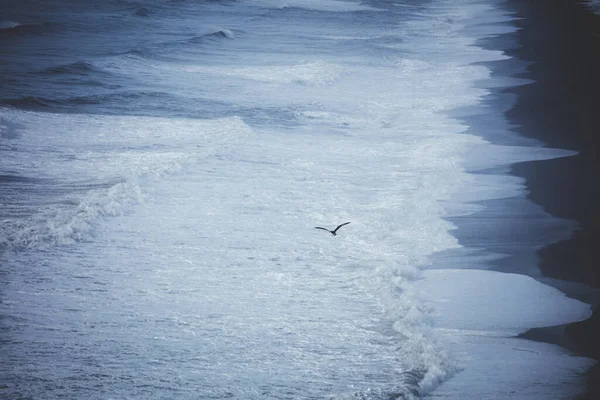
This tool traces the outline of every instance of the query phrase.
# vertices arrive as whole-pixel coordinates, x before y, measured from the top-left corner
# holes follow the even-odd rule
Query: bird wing
[[[333,232],[337,232],[337,230],[343,226],[348,225],[346,224],[350,224],[350,222],[346,222],[344,223],[339,225]]]
[[[315,229],[319,229],[328,231],[328,232],[332,232],[330,231],[329,231],[330,230],[322,227],[315,227]]]

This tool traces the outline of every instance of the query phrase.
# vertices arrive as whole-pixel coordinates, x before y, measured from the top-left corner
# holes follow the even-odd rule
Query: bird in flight
[[[315,227],[315,229],[319,229],[328,231],[329,232],[334,236],[338,235],[337,234],[336,232],[343,226],[344,226],[351,223],[350,222],[346,222],[338,226],[332,231],[328,229],[321,227]]]

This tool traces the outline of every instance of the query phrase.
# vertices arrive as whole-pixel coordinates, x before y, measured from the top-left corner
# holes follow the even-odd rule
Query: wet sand
[[[522,337],[564,346],[575,354],[600,360],[600,295],[600,266],[600,16],[592,12],[584,1],[568,0],[527,1],[508,0],[502,4],[517,20],[519,31],[482,41],[480,45],[492,49],[504,49],[512,59],[489,64],[495,74],[527,80],[527,84],[515,87],[494,89],[485,101],[496,109],[503,108],[508,122],[504,127],[490,122],[484,113],[465,118],[470,133],[482,135],[489,141],[499,144],[527,145],[537,141],[549,147],[578,151],[578,155],[550,160],[519,163],[503,169],[479,173],[508,173],[524,179],[528,193],[514,198],[481,202],[486,208],[480,215],[449,218],[458,228],[454,233],[462,245],[468,248],[481,248],[505,256],[500,259],[475,261],[472,267],[525,274],[558,288],[568,295],[591,304],[595,312],[588,320],[563,326],[535,329],[526,332]],[[574,233],[557,241],[553,240],[547,214],[576,222],[578,226]],[[600,363],[589,371],[586,393],[577,399],[600,399]],[[518,212],[507,220],[497,216],[506,216],[507,207]],[[506,135],[506,131],[518,133],[519,139]],[[514,236],[516,226],[525,235]],[[493,227],[485,226],[493,218]]]
[[[510,56],[532,62],[526,74],[536,83],[516,88],[517,103],[506,115],[519,127],[517,131],[523,135],[540,139],[549,146],[574,150],[578,152],[576,156],[539,162],[516,164],[511,172],[526,179],[530,199],[554,216],[576,220],[581,225],[572,238],[542,248],[538,253],[540,259],[539,266],[543,276],[582,283],[596,288],[600,287],[600,157],[600,16],[594,13],[581,1],[552,0],[541,2],[521,2],[516,0],[507,2],[507,7],[514,10],[521,19],[517,24],[521,29],[516,35],[522,47],[514,50]],[[590,319],[563,327],[533,330],[526,333],[524,337],[561,344],[580,354],[600,360],[600,314],[596,303],[595,310]],[[579,398],[594,399],[600,398],[600,369],[598,365],[589,372],[587,394]]]

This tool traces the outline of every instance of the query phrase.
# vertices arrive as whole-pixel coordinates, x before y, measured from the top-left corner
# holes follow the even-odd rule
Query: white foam
[[[330,0],[325,2],[317,0],[252,0],[252,3],[265,7],[276,8],[280,9],[292,7],[321,11],[340,12],[349,12],[369,10],[377,10],[377,9],[358,2],[337,0]]]
[[[10,143],[21,150],[4,163],[4,167],[40,179],[40,192],[48,191],[47,203],[26,220],[9,220],[0,227],[0,244],[7,248],[37,247],[55,243],[68,244],[92,238],[97,221],[109,216],[122,215],[145,198],[143,187],[157,179],[163,179],[207,158],[248,134],[251,129],[238,118],[207,120],[149,118],[145,117],[52,114],[2,109],[2,118],[20,127],[20,136]],[[44,181],[55,182],[44,189]],[[76,190],[78,194],[69,194],[68,190]],[[37,140],[41,135],[45,142]],[[60,194],[63,186],[66,194]],[[57,194],[49,192],[54,188]]]
[[[237,141],[244,137],[251,129],[240,119],[235,117],[211,120],[124,116],[109,116],[82,114],[57,114],[30,112],[2,109],[2,117],[11,122],[21,126],[22,135],[15,144],[32,152],[47,153],[44,168],[37,171],[40,175],[50,177],[111,178],[124,175],[139,178],[148,175],[160,176],[180,170],[182,165],[204,158],[218,151],[228,143]],[[42,143],[37,139],[43,133],[46,140]],[[14,160],[25,163],[30,160]]]
[[[415,282],[414,289],[421,292],[435,310],[436,327],[444,329],[485,331],[508,335],[516,335],[534,327],[554,326],[585,319],[591,314],[590,306],[577,300],[567,298],[562,292],[541,283],[527,276],[489,271],[461,269],[462,270],[432,270],[424,272],[422,280]]]
[[[469,156],[465,163],[466,168],[473,171],[517,163],[527,161],[536,161],[567,157],[577,154],[575,151],[542,147],[518,146],[507,146],[487,144],[474,144],[469,149]]]
[[[443,333],[451,344],[457,357],[461,359],[461,370],[442,384],[432,393],[423,399],[459,399],[472,400],[509,398],[515,400],[571,398],[580,394],[585,386],[585,371],[595,364],[593,360],[572,355],[555,345],[520,339],[491,336],[479,333],[459,332],[452,331]]]
[[[589,305],[567,297],[561,292],[526,276],[488,271],[461,269],[457,270],[431,270],[423,272],[423,278],[408,289],[412,296],[419,297],[431,307],[434,329],[457,358],[457,372],[455,376],[441,385],[429,398],[453,398],[457,396],[467,399],[496,398],[509,392],[512,399],[548,399],[563,395],[571,395],[581,388],[582,380],[577,378],[594,362],[586,358],[574,357],[562,349],[555,346],[511,337],[534,327],[553,326],[587,318],[591,314]]]
[[[200,73],[223,77],[234,77],[248,79],[274,84],[296,84],[322,86],[334,82],[344,70],[341,66],[322,61],[305,61],[297,64],[276,66],[238,67],[229,67],[225,66],[217,67],[211,67],[189,66],[182,67],[183,70],[189,73]]]

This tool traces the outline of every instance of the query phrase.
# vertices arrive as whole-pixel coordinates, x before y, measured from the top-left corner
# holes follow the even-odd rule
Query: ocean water
[[[590,0],[587,5],[593,11],[597,14],[600,14],[600,2],[597,0]]]
[[[483,207],[478,200],[524,197],[524,182],[504,173],[477,173],[520,161],[569,156],[573,154],[512,136],[501,110],[484,104],[491,89],[527,83],[492,73],[493,61],[507,58],[501,50],[484,50],[477,40],[514,31],[513,20],[495,0],[370,1],[312,0],[34,1],[2,2],[0,21],[0,397],[8,399],[509,399],[565,399],[580,390],[589,361],[556,346],[515,338],[528,329],[580,320],[589,316],[589,306],[527,276],[475,269],[475,250],[493,249],[493,243],[482,243],[481,249],[466,249],[454,238],[448,217],[473,214]],[[529,227],[543,225],[545,243],[569,236],[576,226],[536,211],[538,216],[504,228],[528,238],[531,249],[543,244],[527,235]],[[467,115],[489,114],[489,132],[468,133]],[[509,205],[491,224],[518,220],[519,210]],[[492,131],[506,135],[505,145],[493,145],[484,137]],[[335,236],[313,227],[331,227],[349,221]],[[452,255],[432,266],[434,254]],[[503,256],[491,250],[486,257]]]

